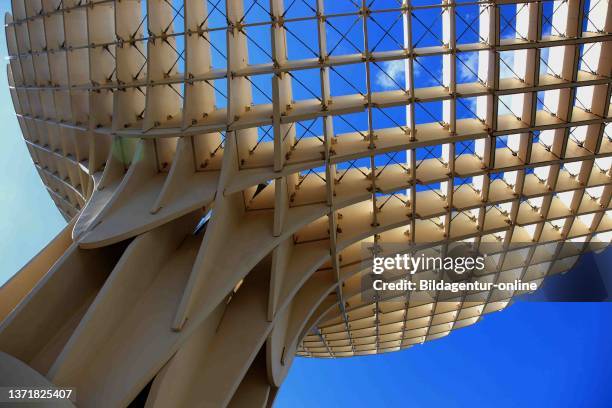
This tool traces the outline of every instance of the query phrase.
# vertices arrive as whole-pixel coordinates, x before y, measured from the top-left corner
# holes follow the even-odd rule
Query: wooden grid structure
[[[486,270],[491,281],[542,281],[547,275],[567,271],[592,242],[609,243],[612,227],[612,128],[610,124],[612,15],[608,0],[438,2],[346,1],[340,7],[323,0],[193,0],[12,0],[13,14],[5,17],[9,55],[8,75],[14,106],[32,159],[56,206],[70,223],[62,233],[0,290],[0,362],[21,360],[23,377],[78,389],[79,406],[125,406],[136,398],[148,399],[149,406],[265,406],[271,404],[294,356],[342,357],[398,350],[444,336],[506,306],[517,293],[492,291],[440,302],[413,302],[407,297],[364,302],[360,279],[371,270],[364,266],[363,245],[384,249],[386,243],[445,251],[449,242],[497,243],[502,247]],[[397,16],[403,34],[395,49],[376,49],[391,31],[378,22],[383,14]],[[438,34],[419,15],[431,9],[439,10],[442,23]],[[343,66],[363,67],[363,84],[342,74]],[[416,80],[419,69],[433,75],[438,84],[424,87]],[[394,89],[375,89],[377,75],[388,76]],[[401,62],[402,80],[388,72],[388,64]],[[466,30],[477,30],[478,43],[461,41]],[[428,71],[433,60],[441,60],[442,78]],[[439,40],[440,45],[417,46],[423,35]],[[462,66],[472,71],[475,81],[460,81]],[[352,91],[339,93],[335,81],[345,81]],[[468,16],[462,8],[476,5],[479,16]],[[340,29],[340,19],[352,21],[349,31]],[[311,30],[297,31],[297,24],[310,24]],[[305,81],[305,72],[314,72],[315,81]],[[293,59],[292,46],[305,51]],[[417,24],[424,34],[413,37]],[[476,55],[476,66],[465,62]],[[430,107],[442,106],[438,116]]]

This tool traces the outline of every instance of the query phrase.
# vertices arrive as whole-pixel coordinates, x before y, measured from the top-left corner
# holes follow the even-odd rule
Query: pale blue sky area
[[[1,29],[0,54],[2,58],[2,67],[0,71],[0,265],[0,285],[19,269],[54,237],[66,224],[47,192],[31,160],[14,113],[6,78],[6,60],[7,52],[4,28]],[[10,8],[9,1],[1,1],[0,6],[2,17]]]
[[[612,354],[610,344],[612,303],[581,303],[523,302],[519,301],[502,312],[487,316],[478,324],[452,333],[447,337],[399,352],[374,356],[330,360],[296,359],[278,396],[275,408],[316,407],[523,407],[609,407],[612,396],[609,380],[612,376]],[[0,284],[11,276],[61,230],[65,223],[45,189],[31,161],[14,114],[3,66],[0,74]],[[597,257],[587,256],[570,275],[580,278],[585,271],[598,270],[609,272],[612,252]],[[386,66],[392,78],[403,75],[402,66]],[[5,30],[1,30],[0,55],[6,58]],[[1,1],[0,8],[2,15],[9,7],[9,1]],[[378,85],[385,88],[390,84],[381,77]]]

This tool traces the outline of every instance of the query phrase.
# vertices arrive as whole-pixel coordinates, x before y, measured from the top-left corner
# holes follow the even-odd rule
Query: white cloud
[[[419,61],[415,60],[413,64],[413,75],[415,82],[415,87],[435,86],[439,86],[443,75],[441,61],[430,60],[424,61],[423,60]]]
[[[423,63],[419,63],[415,61],[414,63],[413,61],[413,74],[415,79],[416,79],[422,76],[424,72],[422,65],[421,64]]]
[[[382,87],[386,89],[398,89],[398,84],[405,87],[405,60],[394,60],[392,61],[386,61],[382,63],[382,70],[379,71],[376,78],[376,83]]]
[[[398,85],[403,87],[406,86],[405,60],[384,61],[381,65],[381,70],[378,71],[375,80],[378,85],[385,89],[398,89]],[[415,87],[434,86],[440,85],[432,75],[438,76],[441,82],[442,78],[441,66],[431,65],[427,67],[431,73],[426,72],[422,61],[416,62],[413,63],[413,74],[415,81]]]
[[[512,95],[503,95],[499,97],[498,110],[498,115],[504,115],[513,114],[511,110],[510,109],[512,106]]]
[[[540,63],[540,74],[546,73],[548,69],[547,65],[545,64],[550,64],[549,59],[549,52],[550,48],[542,48],[540,51],[540,57],[542,61]],[[582,70],[582,65],[581,68]]]
[[[477,113],[477,98],[475,97],[472,98],[470,98],[466,99],[467,104],[466,102],[467,107],[471,110],[470,114],[475,113]]]
[[[478,65],[478,52],[472,52],[474,53],[469,53],[467,58],[462,58],[460,62],[457,63],[459,79],[462,82],[473,82],[477,81]]]
[[[499,64],[500,74],[500,78],[514,78],[516,77],[511,69],[514,64],[514,52],[511,51],[506,53],[500,54],[500,60]],[[503,58],[503,63],[501,59],[501,58]]]

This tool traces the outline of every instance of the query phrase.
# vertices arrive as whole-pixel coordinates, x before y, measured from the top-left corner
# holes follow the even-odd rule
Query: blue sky
[[[609,381],[612,371],[612,360],[609,343],[611,332],[609,323],[611,309],[610,304],[578,303],[536,303],[520,302],[501,312],[487,316],[476,325],[454,332],[448,337],[403,351],[381,355],[331,360],[297,359],[279,393],[276,407],[516,407],[608,407],[612,397]]]
[[[457,407],[607,407],[612,399],[612,388],[608,386],[612,373],[612,357],[610,349],[612,307],[611,303],[564,303],[518,302],[502,312],[487,316],[476,325],[454,332],[448,337],[403,351],[384,355],[332,360],[296,359],[279,394],[276,407]],[[53,237],[65,224],[35,171],[20,133],[7,89],[5,69],[0,71],[0,119],[2,126],[0,137],[0,281],[5,281]],[[612,260],[609,252],[594,258],[589,255],[572,274],[598,267],[603,269]],[[402,79],[403,65],[385,64],[393,79]],[[376,76],[376,86],[387,88],[393,85],[382,76]],[[6,45],[3,37],[0,41],[0,54],[6,57]],[[422,46],[433,45],[433,38],[424,38]],[[9,2],[1,2],[0,11],[6,11]],[[472,34],[467,32],[465,42],[473,42]],[[350,67],[340,73],[350,76],[353,72]],[[296,57],[306,57],[307,50],[301,50]],[[297,91],[297,98],[311,97]],[[362,67],[357,67],[359,78],[363,77]],[[389,44],[381,43],[381,50]],[[431,70],[439,69],[432,63]],[[338,92],[347,91],[340,86]]]
[[[22,266],[65,226],[65,222],[49,196],[33,165],[22,137],[14,112],[8,89],[6,75],[6,59],[7,51],[3,28],[0,43],[0,52],[3,62],[0,74],[0,232],[0,285]],[[2,16],[9,8],[8,0],[0,5]]]

